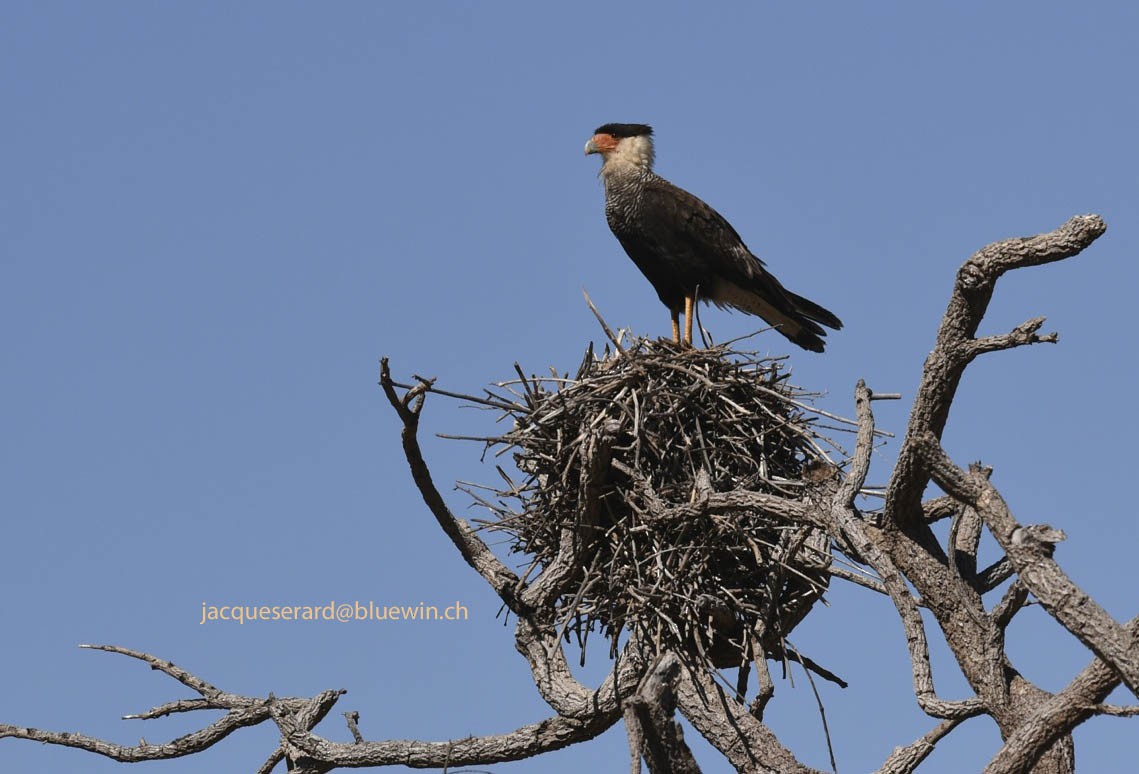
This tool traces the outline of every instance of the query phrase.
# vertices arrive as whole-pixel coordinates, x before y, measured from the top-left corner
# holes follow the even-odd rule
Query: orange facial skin
[[[586,147],[586,153],[599,153],[604,154],[614,150],[618,147],[619,140],[611,135],[607,134],[597,134],[592,137]]]

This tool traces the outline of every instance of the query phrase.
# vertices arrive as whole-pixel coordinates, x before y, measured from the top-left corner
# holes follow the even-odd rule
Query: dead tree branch
[[[977,343],[974,337],[986,312],[997,281],[1010,270],[1059,261],[1079,254],[1106,231],[1106,223],[1097,215],[1075,216],[1055,231],[1028,238],[1012,239],[992,244],[979,251],[959,269],[948,307],[941,323],[934,349],[926,360],[907,430],[887,492],[885,515],[889,523],[901,523],[914,519],[921,513],[920,498],[929,479],[915,446],[918,437],[928,431],[940,440],[965,367],[987,347]],[[1029,343],[1033,330],[1009,335],[1019,343]]]
[[[1075,217],[1052,233],[989,244],[961,266],[921,381],[880,515],[859,512],[879,431],[871,405],[876,396],[861,379],[854,390],[854,421],[811,408],[809,394],[787,384],[783,361],[717,347],[697,350],[615,334],[592,308],[618,353],[599,358],[590,346],[575,378],[517,374],[482,397],[439,389],[430,378],[404,384],[393,381],[387,359],[382,360],[379,384],[400,421],[403,452],[421,498],[463,559],[482,576],[516,617],[515,644],[552,716],[506,733],[445,741],[367,740],[353,711],[344,714],[353,742],[337,743],[315,732],[345,692],[332,689],[307,698],[253,698],[227,693],[165,660],[116,646],[84,646],[140,660],[195,693],[125,717],[142,720],[207,710],[225,713],[200,730],[161,744],[120,745],[78,734],[0,724],[0,735],[81,749],[126,763],[198,754],[243,727],[272,722],[281,738],[258,771],[267,774],[284,762],[293,774],[394,765],[444,769],[525,759],[594,738],[624,719],[634,772],[699,772],[676,716],[678,712],[740,772],[814,773],[762,722],[775,692],[768,661],[793,661],[841,686],[844,681],[793,648],[788,638],[837,576],[889,597],[902,623],[918,706],[940,722],[923,737],[890,753],[880,774],[910,774],[963,720],[986,714],[1000,729],[1003,742],[986,773],[1074,774],[1073,728],[1098,714],[1133,718],[1139,709],[1103,703],[1120,683],[1139,696],[1139,617],[1122,626],[1073,582],[1052,555],[1064,532],[1040,525],[1021,526],[979,463],[966,471],[953,463],[940,444],[966,366],[982,354],[1058,340],[1038,316],[1003,334],[977,336],[998,279],[1009,271],[1071,258],[1093,243],[1107,228],[1097,215]],[[455,397],[504,412],[514,429],[478,440],[513,451],[517,473],[496,467],[506,487],[481,487],[475,497],[498,517],[476,528],[455,516],[436,486],[418,441],[419,425],[427,393]],[[1047,693],[1020,675],[1004,646],[1010,623],[1032,597],[1095,656],[1058,694]],[[963,700],[942,699],[935,691],[929,640],[939,630],[972,690]],[[601,631],[611,671],[595,688],[574,677],[564,646],[575,638],[583,656],[592,631]],[[514,537],[509,547],[528,556],[531,567],[519,577],[489,548],[478,529],[497,529]],[[818,416],[855,427],[853,454],[818,433]],[[988,529],[1005,555],[980,571],[977,552]],[[946,494],[921,501],[931,480]],[[1011,578],[999,601],[984,597]],[[932,526],[949,518],[948,537]],[[512,498],[523,505],[515,511],[500,503]]]
[[[933,751],[937,743],[963,722],[967,718],[959,717],[944,720],[929,732],[908,746],[896,748],[876,774],[911,774]]]
[[[124,746],[76,733],[51,731],[0,724],[0,737],[18,738],[85,750],[122,762],[135,762],[182,757],[200,752],[216,744],[238,729],[255,725],[271,719],[275,711],[281,718],[304,714],[305,719],[313,700],[330,707],[345,691],[326,691],[313,699],[288,698],[278,699],[257,699],[224,692],[170,662],[148,654],[113,645],[85,645],[80,647],[123,655],[143,662],[200,694],[202,699],[168,703],[148,712],[123,716],[132,719],[159,717],[174,711],[223,710],[227,714],[200,730],[162,744],[149,744],[144,741],[135,746]]]
[[[392,381],[387,357],[381,360],[380,385],[404,426],[401,435],[404,452],[416,484],[424,501],[445,533],[452,541],[462,556],[492,587],[508,607],[518,614],[523,608],[516,595],[519,579],[491,551],[466,523],[453,515],[435,485],[419,445],[417,432],[419,419],[431,381],[425,381],[407,391],[401,399]]]
[[[916,438],[915,445],[937,484],[946,492],[977,510],[1010,560],[1020,580],[1050,614],[1098,656],[1116,669],[1129,689],[1139,697],[1139,647],[1129,633],[1069,578],[1052,558],[1054,544],[1065,537],[1063,533],[1040,525],[1023,527],[1015,520],[1000,494],[983,475],[967,473],[954,465],[930,432]]]
[[[855,453],[848,476],[833,498],[830,513],[832,534],[842,535],[862,558],[875,570],[901,617],[909,649],[916,698],[923,711],[934,717],[947,719],[971,717],[983,711],[985,705],[977,698],[961,701],[940,700],[935,692],[926,633],[917,604],[910,592],[905,580],[887,553],[881,549],[870,533],[873,528],[856,515],[853,499],[864,483],[868,471],[874,434],[874,422],[869,388],[860,379],[855,392],[856,413],[858,424]]]
[[[1005,741],[1004,745],[986,768],[986,774],[1007,774],[1029,771],[1053,745],[1070,734],[1075,728],[1096,713],[1096,709],[1120,683],[1120,674],[1097,657],[1062,690],[1038,705],[1034,712]],[[1139,637],[1139,616],[1126,623],[1124,628],[1131,637]]]
[[[791,751],[782,745],[768,727],[754,717],[746,707],[727,695],[709,674],[689,671],[686,679],[680,681],[678,695],[679,706],[683,714],[702,735],[724,755],[739,772],[771,774],[821,774],[817,771],[800,763]]]
[[[625,717],[629,735],[639,740],[641,751],[651,774],[698,774],[700,768],[684,740],[682,728],[674,719],[677,701],[676,687],[683,670],[682,662],[673,654],[667,653],[659,658],[655,666],[647,672],[637,691],[626,703]]]

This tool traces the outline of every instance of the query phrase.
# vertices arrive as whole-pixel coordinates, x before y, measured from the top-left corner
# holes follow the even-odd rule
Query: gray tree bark
[[[987,245],[959,269],[934,348],[927,359],[881,514],[860,514],[855,504],[871,462],[874,433],[873,400],[884,398],[859,381],[854,396],[858,430],[854,457],[844,478],[835,472],[824,496],[801,500],[742,490],[700,493],[686,506],[649,505],[651,519],[680,519],[750,508],[825,532],[841,551],[873,572],[868,578],[835,565],[829,572],[889,597],[904,627],[916,704],[937,723],[925,736],[895,749],[879,770],[885,774],[915,771],[940,741],[969,719],[987,716],[1003,737],[985,772],[1074,773],[1073,728],[1098,715],[1133,716],[1137,709],[1102,704],[1120,683],[1139,697],[1139,617],[1121,625],[1072,582],[1054,556],[1064,533],[1044,525],[1021,525],[979,464],[962,469],[946,455],[940,444],[956,391],[968,365],[979,355],[1058,339],[1056,334],[1039,334],[1044,318],[1030,320],[1004,335],[976,337],[998,279],[1009,271],[1066,259],[1089,247],[1107,228],[1097,215],[1075,217],[1053,232]],[[597,523],[596,508],[585,507],[578,524],[564,527],[556,559],[533,579],[521,578],[506,567],[467,523],[455,517],[434,483],[418,441],[419,420],[429,392],[448,394],[426,379],[411,385],[396,384],[384,359],[379,383],[402,423],[402,448],[425,504],[459,554],[491,586],[516,618],[515,642],[551,715],[505,734],[442,741],[366,740],[358,729],[356,713],[344,713],[355,742],[337,744],[314,731],[344,693],[333,689],[309,698],[248,697],[227,693],[161,658],[111,645],[84,646],[137,659],[194,691],[199,699],[174,701],[130,717],[143,720],[180,712],[220,710],[226,714],[194,733],[164,743],[124,746],[77,734],[0,724],[0,736],[78,748],[126,763],[185,756],[210,748],[243,726],[275,723],[281,738],[259,771],[270,772],[283,761],[294,773],[399,765],[426,768],[469,766],[523,759],[592,739],[623,719],[629,734],[632,772],[700,771],[676,718],[682,716],[741,772],[810,772],[762,721],[772,691],[764,654],[757,654],[758,692],[747,701],[748,671],[743,667],[734,692],[712,673],[634,636],[619,650],[611,674],[596,688],[581,684],[570,670],[551,606],[582,565],[580,531]],[[1031,597],[1089,650],[1089,663],[1063,690],[1051,695],[1019,674],[1005,647],[1005,628]],[[928,609],[974,692],[968,699],[948,701],[937,695],[921,607]],[[583,449],[582,501],[596,502],[599,483],[612,465],[613,428],[601,426]],[[977,569],[977,546],[985,531],[994,537],[1005,556],[988,568]],[[950,537],[943,546],[930,525],[950,518]],[[921,497],[932,480],[945,494],[923,503]],[[1010,577],[1014,580],[996,602],[985,597]]]

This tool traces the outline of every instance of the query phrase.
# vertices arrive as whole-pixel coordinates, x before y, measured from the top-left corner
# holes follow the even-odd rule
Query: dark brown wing
[[[702,298],[760,316],[795,343],[809,350],[822,351],[825,332],[819,324],[838,329],[842,322],[826,309],[787,290],[748,249],[739,235],[727,220],[699,198],[661,178],[647,182],[643,191],[640,224],[645,241],[654,244],[658,262],[666,266],[675,284],[690,294],[698,288]]]

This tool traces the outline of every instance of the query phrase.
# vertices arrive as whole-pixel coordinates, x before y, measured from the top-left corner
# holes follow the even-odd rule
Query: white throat
[[[654,161],[654,151],[652,139],[648,136],[635,136],[621,139],[615,150],[608,153],[606,157],[604,167],[623,168],[635,167],[651,171]]]

